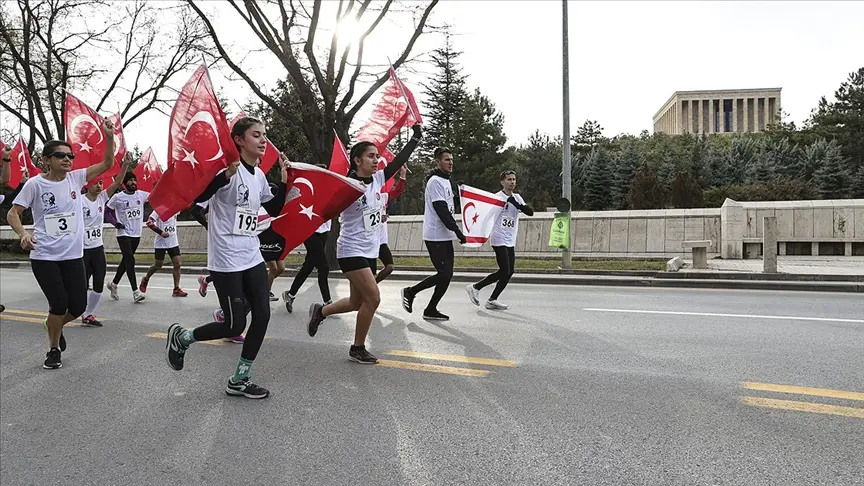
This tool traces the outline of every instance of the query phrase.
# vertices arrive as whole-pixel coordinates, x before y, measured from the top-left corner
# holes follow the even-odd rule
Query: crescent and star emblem
[[[320,218],[320,215],[314,213],[314,204],[307,207],[300,203],[299,204],[301,208],[300,213],[308,217],[310,221],[316,216]],[[302,184],[310,188],[311,193],[314,197],[314,187],[312,183],[307,179],[303,177],[297,177],[294,181],[294,187],[298,184]]]
[[[217,140],[217,144],[219,148],[217,153],[211,158],[206,160],[207,162],[215,160],[223,156],[223,150],[218,135],[218,131],[215,119],[211,113],[207,111],[199,111],[191,118],[184,132],[184,139],[188,134],[189,130],[195,122],[201,121],[208,124],[211,128]],[[181,147],[185,155],[182,160],[190,163],[193,168],[199,163],[195,156],[195,151],[188,152],[185,148]]]
[[[75,130],[78,125],[82,123],[88,123],[93,125],[99,134],[100,138],[97,144],[102,142],[104,139],[102,132],[97,123],[89,114],[80,114],[71,120],[69,128],[73,135],[75,134]],[[85,139],[83,142],[76,142],[81,146],[81,150],[90,152],[92,148]]]
[[[479,218],[479,214],[477,213],[475,204],[472,202],[468,202],[463,208],[463,220],[465,223],[466,228],[470,233],[471,228],[468,223],[470,219],[471,225],[476,224]],[[474,214],[472,218],[467,217],[468,209],[470,208],[474,208]]]

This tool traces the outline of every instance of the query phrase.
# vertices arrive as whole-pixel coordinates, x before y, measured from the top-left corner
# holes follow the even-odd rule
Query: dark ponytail
[[[235,137],[239,137],[243,138],[247,130],[256,124],[264,125],[262,121],[256,118],[247,116],[240,119],[236,122],[231,130],[230,134],[233,142]],[[241,147],[235,142],[235,146],[239,152]]]
[[[374,145],[376,144],[366,141],[355,143],[355,145],[351,148],[349,155],[349,173],[355,172],[357,168],[357,164],[355,162],[355,158],[360,158],[366,150],[367,148],[376,146]]]

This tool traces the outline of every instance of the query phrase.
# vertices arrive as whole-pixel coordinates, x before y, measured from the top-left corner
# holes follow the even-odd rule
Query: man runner
[[[188,294],[180,288],[181,268],[182,262],[178,235],[176,214],[167,220],[163,222],[157,213],[153,210],[147,222],[147,227],[157,234],[154,240],[154,263],[150,267],[145,277],[141,280],[140,287],[141,292],[146,293],[150,279],[163,265],[166,252],[173,263],[173,278],[174,286],[171,297],[186,297]]]
[[[150,196],[149,192],[137,190],[137,178],[131,170],[123,176],[123,183],[125,190],[114,195],[106,205],[114,211],[118,221],[123,227],[117,229],[117,242],[122,254],[122,258],[112,282],[107,285],[113,300],[119,300],[118,285],[125,272],[133,292],[133,299],[137,304],[145,299],[145,294],[139,291],[135,270],[135,253],[140,242],[142,231],[144,206]]]

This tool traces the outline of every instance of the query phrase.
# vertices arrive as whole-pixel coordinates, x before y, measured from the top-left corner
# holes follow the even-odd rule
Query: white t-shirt
[[[150,218],[157,227],[168,233],[169,237],[165,238],[160,235],[156,235],[154,239],[154,249],[167,249],[179,247],[179,239],[178,239],[176,214],[167,220],[165,221],[161,220],[157,212],[153,211],[150,216]]]
[[[455,233],[447,228],[441,220],[434,208],[432,203],[436,201],[445,201],[451,214],[454,214],[454,205],[452,188],[448,179],[433,175],[429,179],[426,185],[425,196],[424,225],[423,223],[423,239],[426,241],[448,241],[457,239]]]
[[[259,250],[258,229],[258,217],[261,204],[273,198],[269,185],[263,172],[258,167],[254,167],[254,174],[250,174],[242,162],[236,173],[230,179],[228,184],[219,189],[209,201],[208,260],[208,270],[220,272],[240,272],[262,263],[263,259]]]
[[[109,199],[107,193],[102,191],[93,202],[83,194],[82,196],[83,200],[82,204],[84,225],[84,249],[100,248],[103,244],[104,208]]]
[[[315,232],[318,233],[322,233],[329,232],[331,229],[332,224],[330,220],[326,220]]]
[[[116,236],[141,237],[142,233],[144,206],[145,202],[149,199],[150,193],[139,190],[132,194],[124,192],[119,192],[112,197],[107,204],[108,207],[114,210],[118,221],[124,225],[124,229],[117,229]]]
[[[367,185],[364,195],[341,213],[341,227],[339,236],[337,240],[337,258],[363,257],[364,258],[377,259],[379,255],[379,229],[381,225],[384,207],[381,191],[385,181],[384,171],[378,171],[373,174],[371,183]]]
[[[84,226],[82,204],[83,196],[80,191],[87,181],[86,176],[87,169],[80,169],[69,172],[63,180],[58,182],[50,181],[41,175],[28,179],[13,203],[26,208],[31,208],[34,220],[34,229],[33,236],[35,247],[30,253],[30,259],[37,260],[59,261],[83,258]]]
[[[496,218],[495,223],[490,238],[490,244],[493,246],[515,247],[518,230],[519,211],[516,207],[509,203],[505,203],[505,205]],[[526,201],[518,194],[514,193],[513,196],[519,204],[524,205]],[[506,200],[508,197],[502,190],[495,194]]]
[[[389,243],[387,223],[383,221],[379,230],[379,245],[385,245]],[[383,203],[383,207],[382,214],[386,215],[386,211],[389,198],[389,193],[381,193]]]

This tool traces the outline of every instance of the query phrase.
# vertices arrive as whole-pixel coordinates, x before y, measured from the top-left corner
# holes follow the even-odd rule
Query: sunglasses
[[[54,157],[60,159],[66,158],[70,160],[74,160],[75,156],[73,153],[69,153],[63,152],[57,151],[59,152],[53,152],[55,153],[49,155],[49,157]]]

